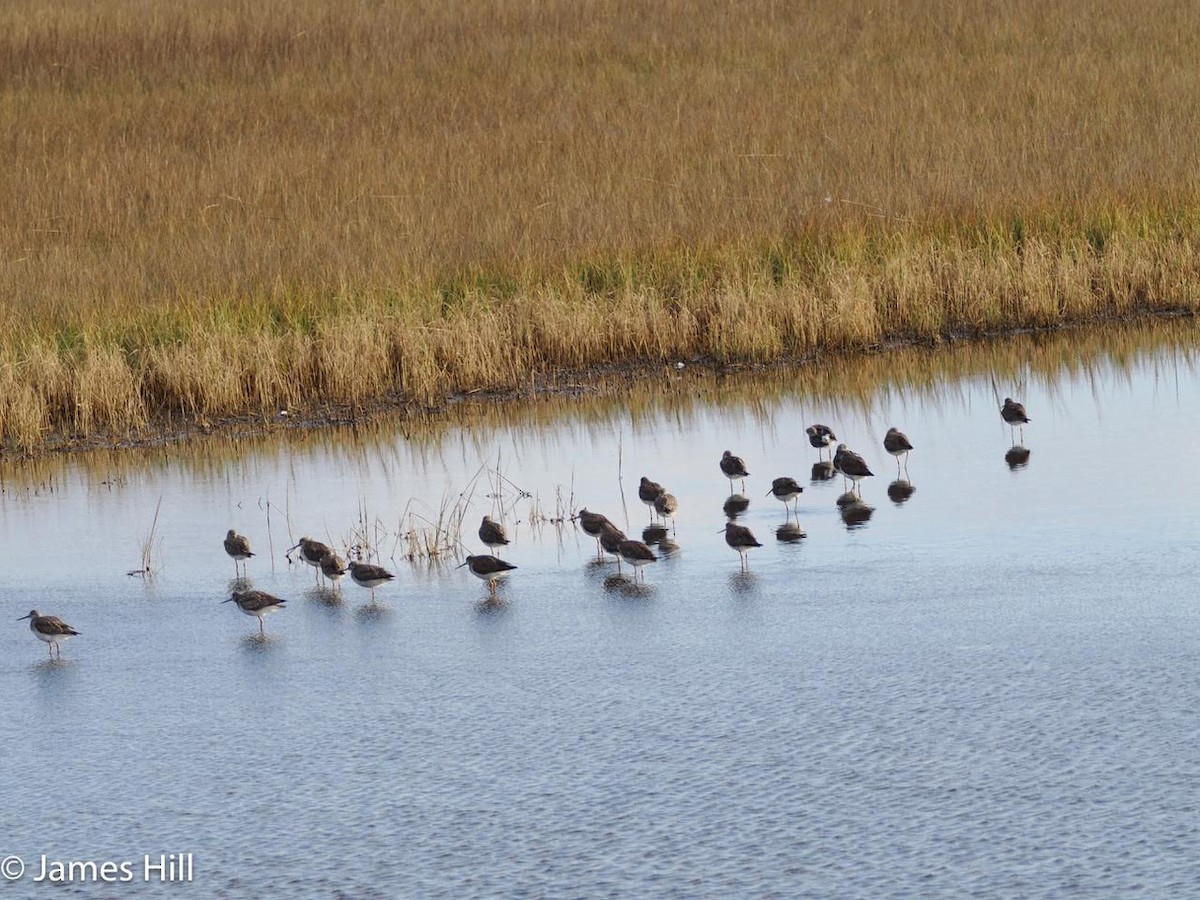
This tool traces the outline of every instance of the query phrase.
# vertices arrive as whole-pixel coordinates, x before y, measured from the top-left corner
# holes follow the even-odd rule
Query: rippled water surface
[[[0,855],[19,854],[36,875],[40,859],[137,861],[148,853],[193,853],[193,895],[234,897],[1177,896],[1200,893],[1197,624],[1200,379],[1191,362],[1189,325],[1164,332],[1071,335],[941,352],[905,352],[836,368],[717,378],[670,372],[646,392],[545,403],[499,413],[480,405],[431,430],[397,426],[108,454],[7,467],[0,506],[6,560],[0,679],[8,703],[0,727]],[[586,504],[638,535],[650,516],[635,494],[641,474],[663,482],[681,501],[673,550],[635,586],[595,559],[595,542],[554,516]],[[504,555],[519,566],[494,603],[464,569],[407,561],[402,536],[465,495],[464,547],[480,552],[474,529],[485,512],[504,518],[514,539]],[[370,608],[368,591],[345,581],[340,601],[314,589],[312,570],[288,564],[283,552],[304,532],[345,548],[366,537],[397,578]],[[808,423],[826,422],[875,469],[849,518],[836,507],[842,480],[811,481],[817,454],[802,437]],[[234,572],[220,541],[231,526],[251,537],[250,582],[289,601],[258,640],[257,622],[226,604]],[[721,534],[729,486],[716,467],[724,448],[747,459],[749,507],[739,519],[760,538],[745,575]],[[36,606],[80,630],[54,664],[18,617]],[[764,495],[777,474],[800,479],[802,540],[779,541],[783,505]],[[1019,460],[996,408],[1005,393],[1025,401],[1032,419]],[[893,423],[914,442],[905,492],[879,443]],[[95,897],[169,891],[75,882],[62,891]],[[133,577],[160,498],[151,580]]]

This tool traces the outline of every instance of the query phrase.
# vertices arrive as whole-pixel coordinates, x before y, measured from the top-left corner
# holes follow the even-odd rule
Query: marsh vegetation
[[[0,438],[8,448],[36,452],[52,435],[142,434],[169,421],[193,422],[394,398],[434,404],[450,392],[516,387],[535,374],[613,362],[706,358],[730,362],[1101,318],[1197,307],[1200,225],[1195,212],[1200,11],[1190,4],[1093,4],[903,2],[876,8],[758,2],[733,7],[605,2],[387,4],[226,0],[182,6],[161,0],[9,5],[0,11],[0,132],[6,149],[0,222]]]

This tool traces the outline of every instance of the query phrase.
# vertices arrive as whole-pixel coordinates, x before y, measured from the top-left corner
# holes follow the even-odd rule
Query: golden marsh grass
[[[454,391],[522,386],[535,374],[614,361],[708,357],[737,361],[1069,321],[1197,307],[1200,9],[1191,4],[1071,3],[899,2],[869,9],[832,3],[522,2],[369,3],[124,0],[0,5],[0,130],[6,148],[0,223],[0,438],[7,447],[34,452],[53,434],[135,433],[160,424],[399,398],[428,404]]]

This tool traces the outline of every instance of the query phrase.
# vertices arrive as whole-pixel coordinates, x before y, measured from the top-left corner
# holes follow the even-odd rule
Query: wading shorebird
[[[333,552],[329,546],[306,536],[300,538],[297,544],[287,550],[287,554],[296,549],[300,549],[300,556],[303,561],[316,570],[316,579],[319,583],[321,575],[320,567],[322,559],[328,554]]]
[[[578,520],[583,531],[597,540],[597,558],[602,558],[603,553],[600,540],[600,536],[605,526],[616,527],[602,514],[591,512],[584,508],[578,512]]]
[[[496,550],[509,544],[505,527],[488,516],[484,515],[478,531],[478,536],[482,543],[490,549]]]
[[[798,518],[798,498],[803,489],[793,477],[780,477],[773,480],[771,489],[767,495],[772,496],[784,503],[790,517],[791,511],[790,505],[793,501],[797,501],[796,514]]]
[[[265,637],[263,622],[263,617],[270,613],[276,612],[284,608],[286,601],[264,592],[256,590],[249,590],[245,591],[234,591],[230,598],[221,602],[234,602],[244,614],[257,617],[259,621],[260,635]]]
[[[659,517],[664,521],[669,517],[672,521],[672,530],[674,530],[674,521],[679,505],[677,499],[674,495],[664,491],[656,499],[654,503],[654,508]]]
[[[619,542],[619,556],[634,568],[634,582],[638,580],[640,569],[646,565],[655,562],[658,558],[646,543],[630,539]],[[640,578],[644,582],[644,572]]]
[[[896,458],[897,464],[897,477],[900,473],[900,457],[904,456],[904,467],[907,472],[907,464],[908,454],[914,449],[906,435],[894,427],[890,427],[883,440],[884,449]]]
[[[391,573],[379,566],[355,561],[349,561],[348,566],[350,576],[355,583],[362,587],[370,589],[371,593],[371,603],[375,604],[375,589],[393,580],[395,576]]]
[[[844,477],[853,481],[857,490],[859,480],[867,477],[872,477],[873,474],[861,456],[847,448],[845,444],[839,444],[834,456],[834,466]]]
[[[620,546],[627,538],[623,531],[619,530],[610,522],[606,522],[599,535],[599,541],[605,553],[615,556],[618,567],[618,573],[621,573],[621,561]]]
[[[56,648],[61,659],[61,643],[72,637],[81,634],[58,617],[41,615],[37,609],[31,610],[26,616],[21,617],[16,621],[30,620],[30,629],[34,636],[47,643],[49,655],[53,660]]]
[[[743,459],[732,454],[730,450],[725,450],[719,464],[722,473],[729,479],[731,494],[733,493],[733,481],[740,479],[742,483],[742,490],[745,491],[745,479],[750,474],[747,470]]]
[[[1006,397],[1000,409],[1000,414],[1004,422],[1010,426],[1010,436],[1014,426],[1019,426],[1021,439],[1023,444],[1023,425],[1031,421],[1023,404],[1013,401],[1010,397]]]
[[[255,555],[251,550],[249,540],[244,536],[239,534],[231,528],[224,539],[224,551],[235,561],[235,576],[238,575],[239,568],[238,564]],[[245,572],[244,564],[240,571]]]
[[[656,502],[659,497],[665,493],[664,487],[660,484],[642,475],[639,483],[638,494],[640,500],[650,508],[653,522],[656,509]]]
[[[805,429],[811,446],[819,451],[822,459],[824,449],[831,447],[833,443],[837,440],[836,436],[829,427],[821,424],[814,424]]]
[[[331,551],[322,558],[320,565],[320,570],[324,576],[336,585],[340,580],[348,571],[345,561],[335,553]]]
[[[723,531],[727,545],[739,552],[742,571],[748,571],[748,564],[747,553],[749,549],[763,546],[755,538],[750,529],[744,526],[740,526],[732,522],[728,522]]]
[[[467,555],[466,560],[457,567],[467,566],[472,575],[487,582],[490,594],[495,595],[498,581],[507,577],[509,572],[516,569],[515,565],[490,555]]]

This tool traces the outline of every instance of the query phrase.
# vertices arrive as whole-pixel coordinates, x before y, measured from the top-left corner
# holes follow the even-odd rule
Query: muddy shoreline
[[[485,389],[447,394],[439,404],[418,404],[395,392],[366,404],[331,404],[300,410],[283,408],[272,419],[256,415],[229,416],[188,422],[172,421],[159,422],[154,433],[116,436],[102,433],[85,436],[65,434],[51,435],[36,454],[5,450],[1,458],[15,460],[86,453],[91,451],[162,447],[180,444],[197,437],[221,437],[232,440],[257,438],[272,433],[361,425],[387,417],[399,423],[416,423],[451,414],[456,408],[473,403],[501,404],[527,402],[546,397],[601,396],[623,392],[641,381],[666,375],[684,379],[693,374],[708,377],[813,366],[833,361],[884,354],[902,348],[938,348],[965,342],[985,343],[1025,335],[1053,335],[1096,327],[1197,318],[1197,314],[1188,308],[1150,311],[1122,317],[1098,317],[1042,328],[1022,327],[970,333],[947,333],[935,341],[902,337],[850,350],[826,350],[797,355],[784,355],[768,361],[723,362],[707,356],[666,362],[659,360],[634,360],[589,366],[585,368],[534,374],[526,386],[489,390]]]

